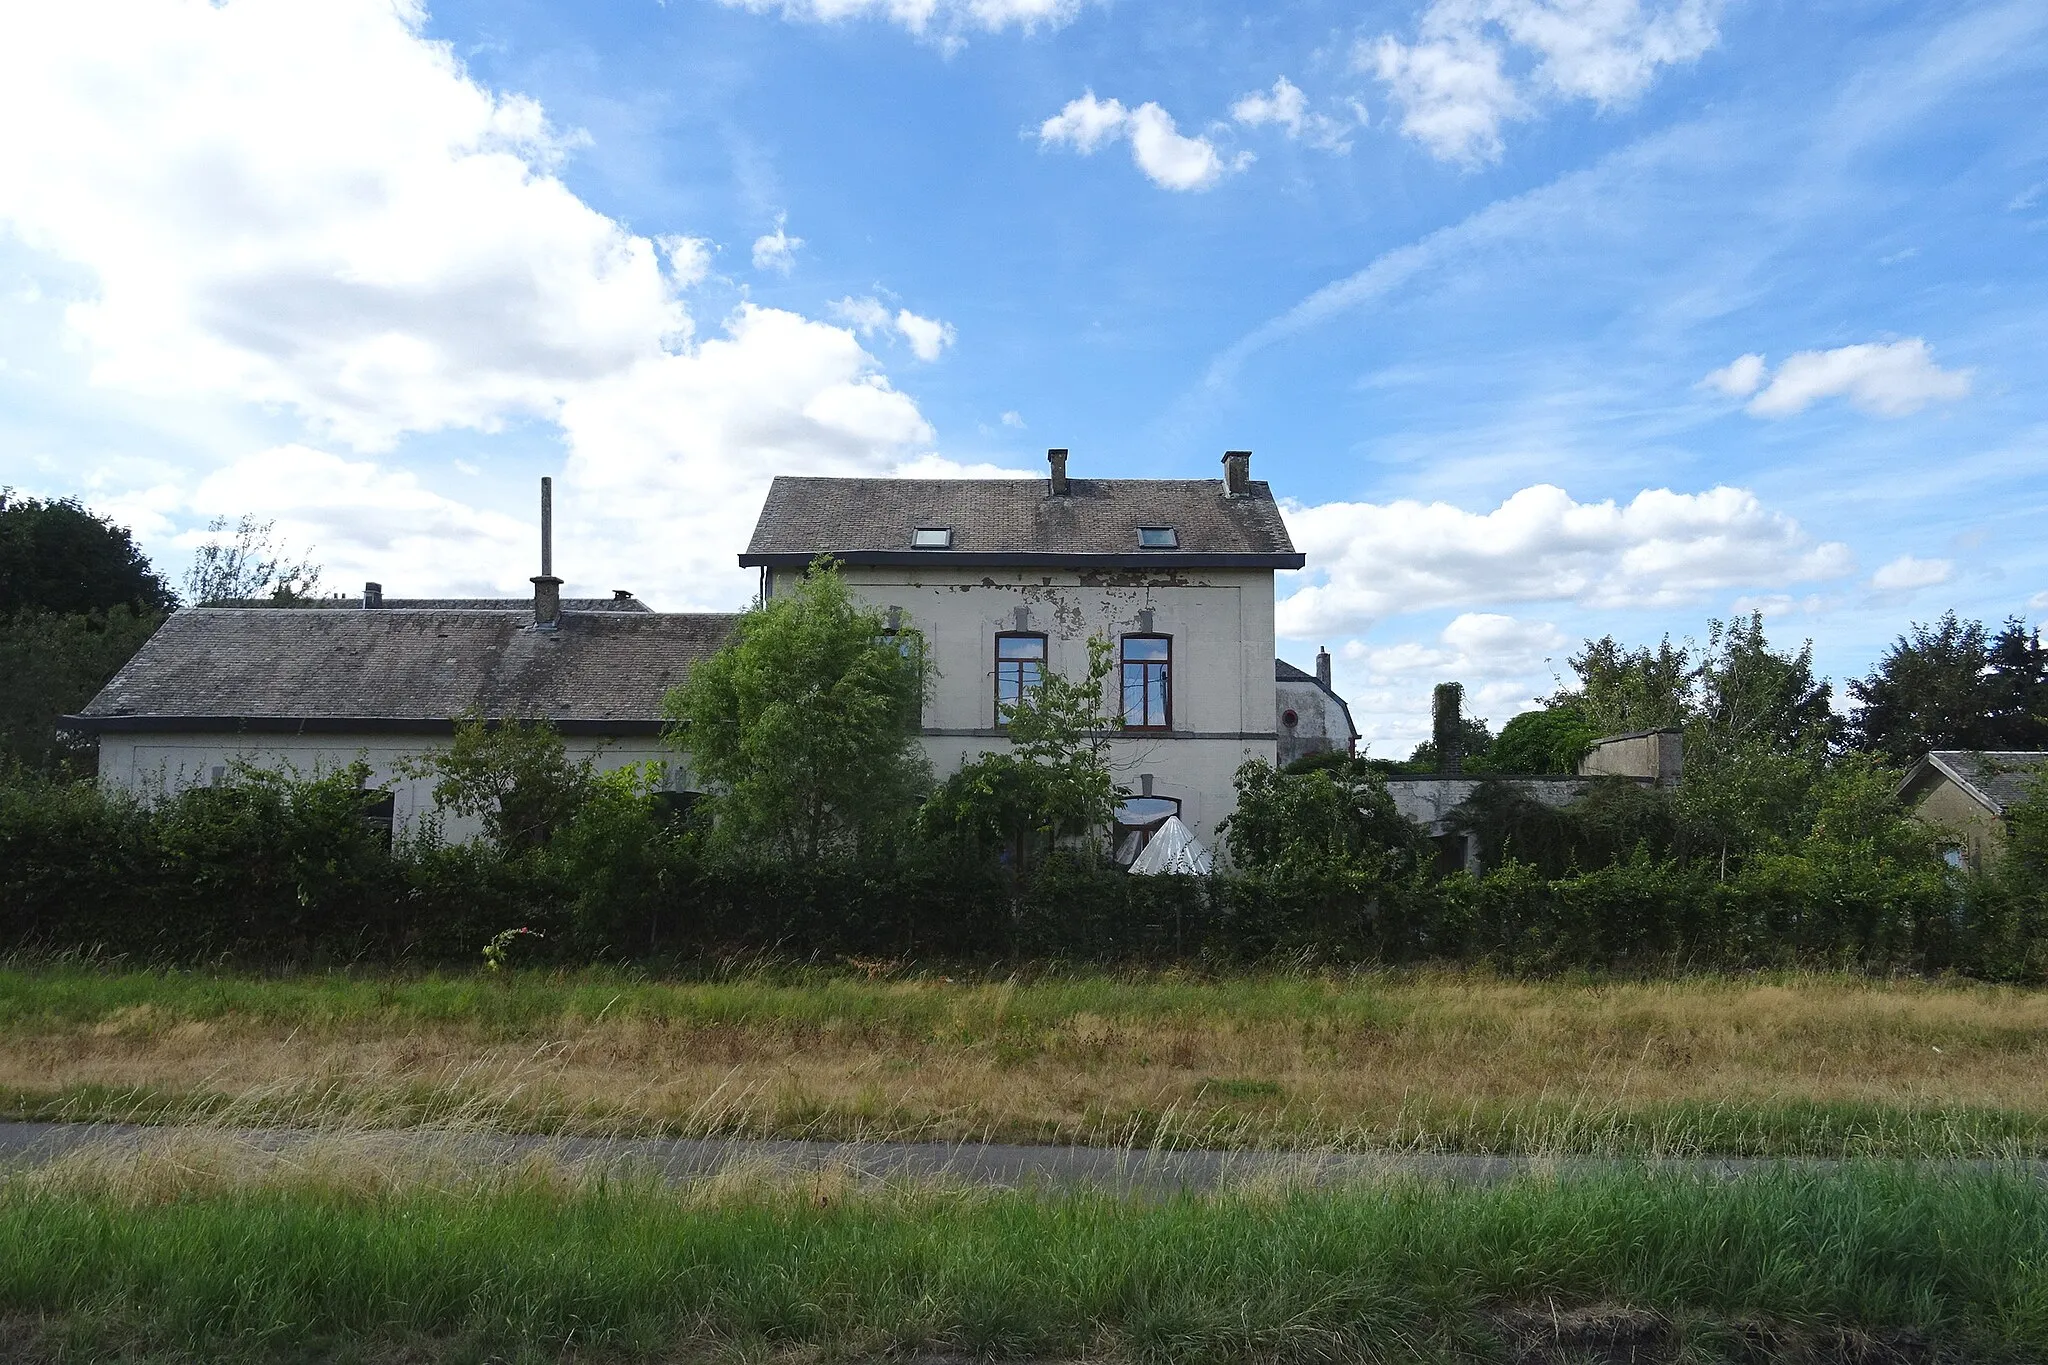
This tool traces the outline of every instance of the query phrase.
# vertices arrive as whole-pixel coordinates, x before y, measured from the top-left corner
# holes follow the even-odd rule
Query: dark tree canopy
[[[0,619],[28,611],[68,614],[103,613],[120,606],[147,617],[175,607],[176,597],[135,544],[128,530],[88,511],[76,499],[41,500],[19,497],[0,489]]]
[[[2009,619],[1995,637],[1981,622],[1962,620],[1950,611],[1932,626],[1916,623],[1889,648],[1870,675],[1847,685],[1862,707],[1852,724],[1855,744],[1900,766],[1916,760],[1933,748],[2024,750],[2048,746],[2048,657],[2035,630],[2018,618]]]

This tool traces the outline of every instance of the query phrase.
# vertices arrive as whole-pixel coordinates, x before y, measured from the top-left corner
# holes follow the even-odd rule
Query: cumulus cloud
[[[403,431],[494,427],[510,416],[551,414],[565,388],[643,359],[689,336],[690,321],[677,296],[698,261],[694,252],[660,248],[579,201],[552,172],[577,140],[552,128],[537,103],[475,84],[443,44],[423,39],[419,9],[401,0],[343,0],[314,6],[264,0],[217,4],[111,0],[103,6],[33,6],[13,12],[0,58],[0,121],[26,133],[0,140],[0,221],[32,249],[82,269],[91,286],[66,312],[70,332],[88,348],[96,382],[158,394],[212,393],[297,411],[318,429],[360,448],[386,447]]]
[[[1857,409],[1882,417],[1904,417],[1935,401],[1960,399],[1970,392],[1972,374],[1967,370],[1945,370],[1935,363],[1928,342],[1918,337],[1887,343],[1866,343],[1822,351],[1800,352],[1789,357],[1771,375],[1763,355],[1747,354],[1706,376],[1702,383],[1731,397],[1750,398],[1745,410],[1755,416],[1774,418],[1796,415],[1823,398],[1844,397]]]
[[[1180,135],[1175,120],[1158,104],[1149,102],[1129,110],[1116,99],[1100,100],[1089,90],[1039,125],[1040,146],[1066,146],[1086,156],[1116,140],[1129,139],[1135,164],[1153,183],[1176,192],[1210,188],[1226,173],[1244,168],[1254,158],[1244,151],[1227,161],[1207,137]]]
[[[1595,607],[1660,607],[1693,601],[1708,590],[1772,586],[1844,576],[1854,570],[1852,555],[1841,543],[1815,543],[1792,518],[1765,508],[1751,492],[1724,486],[1694,495],[1647,489],[1624,506],[1611,501],[1580,504],[1556,486],[1538,485],[1519,491],[1491,512],[1475,513],[1442,502],[1344,503],[1286,507],[1294,541],[1317,567],[1278,608],[1279,634],[1296,639],[1360,632],[1380,619],[1406,612],[1518,602],[1572,601]]]
[[[755,270],[772,270],[786,276],[794,269],[795,252],[805,244],[803,239],[786,233],[786,214],[777,214],[774,231],[756,238],[752,247],[752,259]]]
[[[925,362],[936,361],[944,349],[956,341],[956,331],[950,323],[918,315],[907,309],[898,309],[893,315],[886,304],[871,296],[842,298],[829,306],[832,314],[847,323],[863,336],[872,336],[880,333],[897,335],[909,346],[916,357]]]
[[[1379,757],[1403,757],[1430,732],[1430,692],[1435,683],[1456,679],[1466,685],[1467,713],[1486,718],[1496,733],[1509,717],[1536,705],[1535,698],[1548,693],[1571,645],[1566,635],[1552,623],[1492,613],[1461,613],[1445,626],[1434,641],[1420,640],[1381,645],[1352,639],[1336,651],[1332,662],[1338,691],[1345,696],[1372,752]]]
[[[1909,555],[1902,555],[1882,566],[1872,575],[1871,584],[1876,590],[1900,592],[1938,585],[1949,581],[1953,575],[1954,563],[1945,559],[1922,559]]]
[[[1503,148],[1504,123],[1534,116],[1546,101],[1589,99],[1604,108],[1627,103],[1648,87],[1661,67],[1690,62],[1717,44],[1719,0],[1434,0],[1421,16],[1413,42],[1388,34],[1358,47],[1354,62],[1381,80],[1402,112],[1401,129],[1441,158],[1472,163],[1497,159]]]
[[[212,473],[199,483],[186,504],[201,516],[234,518],[245,513],[276,522],[276,535],[296,553],[307,553],[324,568],[323,588],[343,592],[368,579],[386,583],[394,595],[417,595],[421,585],[466,596],[526,591],[525,576],[535,571],[537,535],[532,523],[498,512],[479,509],[427,490],[413,473],[294,444],[252,454]],[[207,533],[189,531],[175,543],[194,548]]]
[[[1351,123],[1325,114],[1309,112],[1306,94],[1283,75],[1277,78],[1270,91],[1253,91],[1242,96],[1230,106],[1233,121],[1248,127],[1278,126],[1293,140],[1306,141],[1309,145],[1335,152],[1349,152],[1351,145],[1346,135]]]
[[[220,473],[152,473],[95,501],[129,502],[163,538],[193,515],[256,513],[316,552],[339,583],[363,574],[401,592],[520,590],[533,568],[529,524],[434,492],[408,470],[317,449],[331,439],[372,455],[410,432],[493,427],[527,416],[555,423],[568,450],[558,494],[561,570],[573,588],[636,587],[667,606],[734,606],[750,589],[733,556],[773,473],[888,474],[929,454],[932,429],[849,327],[748,305],[700,335],[682,293],[707,272],[713,247],[699,237],[638,235],[577,199],[554,172],[578,140],[551,127],[537,103],[479,86],[445,46],[424,37],[422,12],[412,1],[110,0],[100,7],[46,6],[16,15],[0,57],[0,118],[37,134],[0,140],[0,224],[35,252],[44,286],[80,289],[66,322],[99,383],[147,393],[208,394],[299,414],[320,438],[251,456],[246,448],[211,451]],[[898,309],[890,325],[919,354],[935,353],[951,336],[944,324]],[[797,247],[780,220],[769,241]]]
[[[895,24],[918,36],[935,35],[956,44],[964,33],[975,31],[991,33],[1013,28],[1029,33],[1041,27],[1058,28],[1071,20],[1080,9],[1079,0],[719,0],[725,5],[758,13],[778,13],[790,21],[832,23],[864,19],[878,19]]]

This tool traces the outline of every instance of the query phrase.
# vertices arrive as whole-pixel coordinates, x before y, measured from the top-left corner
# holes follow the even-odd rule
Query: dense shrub
[[[2048,981],[2048,897],[2023,856],[1984,876],[1946,868],[1926,830],[1900,816],[1881,769],[1839,768],[1814,795],[1812,829],[1724,865],[1718,854],[1686,853],[1668,802],[1617,787],[1611,807],[1578,811],[1563,846],[1537,856],[1528,837],[1506,839],[1490,872],[1437,877],[1422,864],[1416,832],[1392,822],[1355,775],[1255,773],[1228,842],[1238,862],[1215,877],[1131,877],[1084,848],[1060,848],[1023,880],[996,859],[963,858],[957,846],[914,844],[812,866],[733,858],[632,771],[601,777],[545,842],[445,844],[428,828],[395,843],[364,818],[361,772],[350,770],[305,780],[248,772],[144,806],[90,787],[19,775],[0,782],[0,949],[77,950],[162,960],[478,962],[482,945],[507,929],[530,929],[513,948],[519,961],[699,956],[751,950],[793,957],[1166,963],[1484,961],[1517,972],[1813,965],[1968,974],[1997,980]]]

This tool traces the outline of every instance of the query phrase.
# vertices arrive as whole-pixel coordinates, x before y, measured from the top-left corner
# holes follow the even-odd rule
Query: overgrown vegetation
[[[44,1352],[96,1359],[149,1352],[168,1359],[751,1359],[812,1352],[831,1358],[1093,1359],[1164,1362],[1299,1362],[1353,1359],[1714,1361],[2039,1358],[2048,1347],[2038,1268],[2048,1256],[2048,1189],[2027,1174],[1868,1167],[1822,1174],[1769,1170],[1736,1181],[1642,1171],[1464,1187],[1401,1180],[1324,1190],[1273,1188],[1146,1201],[1087,1191],[990,1193],[943,1186],[864,1186],[844,1176],[717,1178],[676,1189],[629,1177],[604,1179],[536,1163],[494,1176],[410,1175],[369,1152],[302,1162],[254,1179],[228,1155],[102,1162],[16,1179],[0,1190],[0,1306]]]

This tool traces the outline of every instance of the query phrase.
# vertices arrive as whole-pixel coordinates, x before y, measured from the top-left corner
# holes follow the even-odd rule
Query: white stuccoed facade
[[[1269,570],[1069,571],[873,567],[853,565],[842,572],[857,597],[884,612],[893,607],[924,637],[930,684],[922,739],[936,775],[943,778],[977,755],[1010,747],[996,713],[995,659],[998,636],[1022,631],[1046,635],[1048,668],[1072,679],[1085,675],[1092,634],[1116,644],[1129,633],[1170,639],[1170,728],[1112,732],[1109,757],[1117,781],[1135,794],[1144,791],[1148,774],[1153,798],[1180,801],[1180,817],[1212,846],[1219,824],[1232,810],[1235,770],[1248,759],[1275,760],[1273,573]],[[769,571],[769,591],[788,593],[798,571]],[[1115,714],[1119,679],[1113,670],[1104,704]]]

